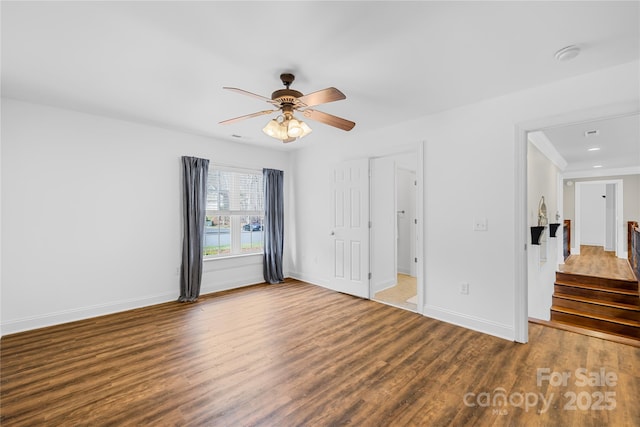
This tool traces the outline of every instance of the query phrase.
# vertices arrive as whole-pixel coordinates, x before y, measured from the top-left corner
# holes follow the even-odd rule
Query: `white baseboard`
[[[201,288],[200,295],[204,295],[219,292],[250,286],[263,283],[265,282],[263,277],[254,277],[240,283],[232,281],[218,283],[214,286],[204,286]]]
[[[432,318],[473,330],[491,335],[511,341],[515,341],[515,328],[511,326],[455,312],[438,307],[433,306],[426,304],[424,308],[423,314],[428,317]]]
[[[136,299],[124,300],[116,302],[83,307],[35,316],[12,320],[2,323],[2,331],[5,335],[76,321],[124,311],[130,310],[177,300],[179,293],[170,293]]]
[[[327,280],[311,276],[303,273],[297,272],[290,272],[288,277],[308,283],[315,285],[320,286],[331,289],[331,288]]]
[[[78,308],[3,322],[0,326],[3,335],[11,334],[76,321],[82,320],[130,310],[164,303],[169,302],[177,301],[180,292],[175,292],[135,299],[125,300],[117,302]],[[202,287],[200,294],[203,295],[264,283],[263,278],[255,278],[246,282],[240,283],[229,281],[218,284],[214,287]]]

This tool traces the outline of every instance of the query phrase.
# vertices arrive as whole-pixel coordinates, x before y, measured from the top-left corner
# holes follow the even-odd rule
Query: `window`
[[[205,258],[252,253],[259,253],[263,251],[264,231],[264,196],[262,171],[235,169],[213,166],[209,171],[207,185],[207,202],[205,223],[204,252]]]

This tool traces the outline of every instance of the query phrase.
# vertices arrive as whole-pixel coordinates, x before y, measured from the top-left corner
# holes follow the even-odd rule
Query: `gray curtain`
[[[183,236],[180,293],[179,302],[192,302],[197,300],[200,292],[202,274],[203,258],[204,229],[206,205],[207,181],[209,160],[192,157],[182,156],[183,180]]]
[[[280,283],[284,281],[283,272],[283,262],[284,219],[283,186],[283,171],[268,169],[263,169],[265,205],[265,231],[263,265],[263,272],[264,280],[269,283]]]

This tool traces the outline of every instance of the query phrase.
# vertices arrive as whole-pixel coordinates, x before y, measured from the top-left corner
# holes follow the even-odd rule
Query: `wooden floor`
[[[404,274],[397,274],[397,284],[390,288],[377,292],[372,299],[413,311],[417,311],[417,303],[409,302],[412,297],[417,297],[417,278]]]
[[[615,257],[615,252],[607,252],[600,246],[592,246],[582,245],[580,248],[580,255],[572,255],[566,260],[564,264],[559,265],[558,271],[565,273],[580,274],[592,276],[626,280],[636,280],[635,276],[627,260]]]
[[[151,425],[156,426],[329,426],[348,424],[359,426],[635,426],[640,425],[640,349],[539,325],[530,325],[530,344],[519,344],[440,322],[411,312],[295,281],[277,285],[260,285],[206,297],[193,304],[169,303],[137,310],[3,337],[1,342],[0,425],[5,426]],[[602,386],[576,384],[576,369],[607,375],[610,384]],[[559,375],[571,374],[566,386],[537,380],[538,368]],[[498,406],[502,392],[509,398],[504,405]]]

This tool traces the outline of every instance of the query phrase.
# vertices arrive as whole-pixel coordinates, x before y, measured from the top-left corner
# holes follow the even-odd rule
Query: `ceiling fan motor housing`
[[[297,98],[299,98],[304,95],[298,91],[290,89],[280,89],[282,90],[277,90],[273,92],[271,97],[273,101],[277,101],[283,104],[294,104]]]

